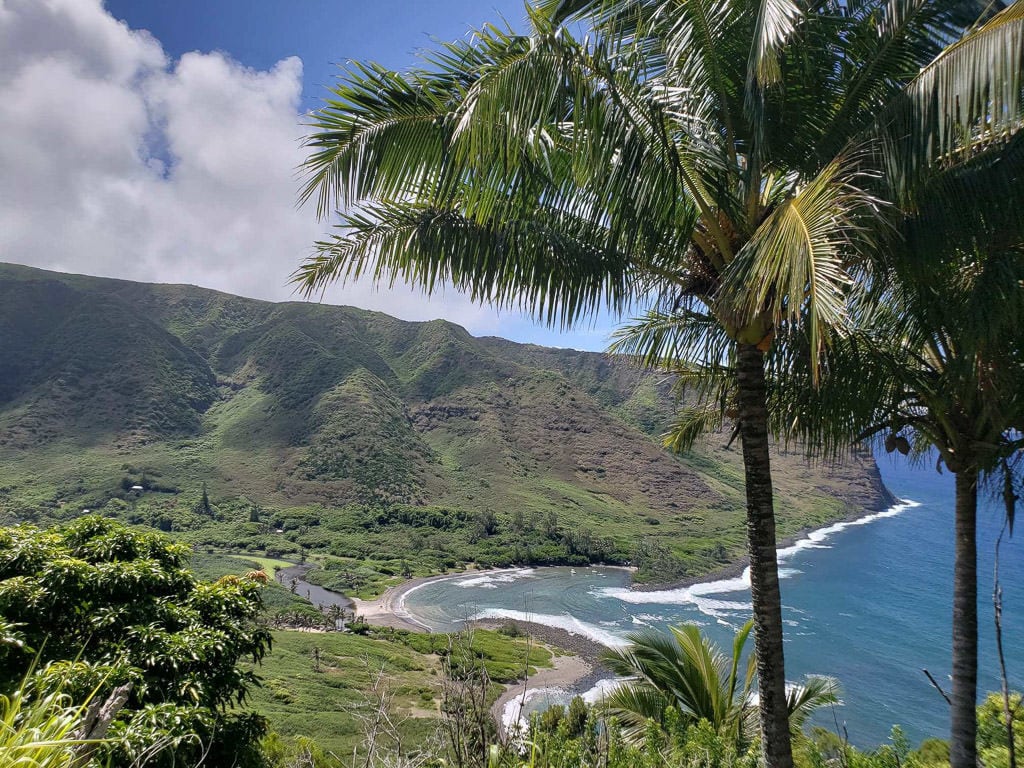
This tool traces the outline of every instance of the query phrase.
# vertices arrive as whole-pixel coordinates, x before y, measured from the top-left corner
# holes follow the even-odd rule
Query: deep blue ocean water
[[[925,667],[948,689],[953,553],[953,477],[930,468],[912,468],[884,457],[879,461],[886,484],[897,497],[913,503],[884,515],[818,532],[784,554],[782,587],[786,628],[787,679],[797,681],[805,674],[828,674],[840,680],[844,705],[818,716],[816,723],[834,730],[845,728],[852,743],[866,748],[886,741],[893,724],[900,724],[914,744],[927,736],[947,736],[948,707],[921,671]],[[559,626],[608,644],[621,643],[624,633],[646,626],[664,627],[677,622],[697,622],[720,643],[727,645],[734,630],[749,617],[749,594],[742,578],[677,590],[649,593],[628,591],[628,574],[617,569],[541,569],[465,575],[427,584],[407,594],[404,607],[414,618],[435,629],[450,629],[472,616],[517,617]],[[984,500],[979,513],[979,621],[981,632],[980,691],[998,690],[999,681],[994,642],[992,596],[994,542],[1002,524],[1003,510],[994,498]],[[1024,532],[1024,522],[1019,532],[1002,546],[1001,579],[1004,586],[1004,644],[1012,683],[1019,689],[1024,685]]]

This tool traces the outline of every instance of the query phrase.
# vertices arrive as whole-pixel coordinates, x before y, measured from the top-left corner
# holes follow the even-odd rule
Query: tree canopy
[[[258,661],[271,649],[270,632],[259,623],[261,579],[257,573],[250,577],[226,576],[212,583],[198,581],[188,568],[189,549],[153,532],[133,528],[92,514],[58,528],[42,530],[26,525],[0,530],[0,628],[9,642],[0,643],[0,690],[12,691],[35,669],[28,682],[42,693],[56,688],[79,698],[126,683],[131,685],[130,697],[111,733],[125,739],[114,761],[126,763],[160,745],[175,746],[179,756],[209,751],[206,764],[234,764],[252,747],[265,730],[260,717],[231,709],[243,703],[256,677],[238,666],[239,659]]]

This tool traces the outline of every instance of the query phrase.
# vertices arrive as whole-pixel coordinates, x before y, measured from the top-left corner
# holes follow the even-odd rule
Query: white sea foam
[[[897,504],[880,512],[870,514],[863,517],[848,521],[842,521],[826,527],[812,531],[804,538],[785,548],[778,550],[778,557],[781,563],[803,549],[822,548],[830,548],[830,546],[823,543],[833,535],[849,528],[869,524],[881,519],[894,517],[910,509],[920,506],[919,502],[908,500],[902,500]]]
[[[668,590],[648,591],[635,591],[628,588],[599,588],[592,592],[595,596],[610,597],[632,604],[691,604],[704,614],[717,619],[719,623],[728,624],[722,619],[726,613],[738,611],[750,612],[751,604],[747,602],[716,599],[710,596],[749,591],[750,573],[748,566],[740,576],[695,584],[691,586]],[[802,550],[829,547],[824,542],[835,534],[851,527],[865,525],[882,519],[896,516],[909,509],[920,506],[918,502],[907,500],[901,502],[885,510],[853,520],[840,522],[812,531],[791,546],[778,550],[778,559],[781,564]],[[799,570],[782,568],[779,573],[782,578],[795,575]]]
[[[737,591],[748,588],[746,584],[738,585],[730,589],[723,589],[720,582],[712,582],[679,589],[651,591],[635,591],[627,587],[615,588],[597,588],[590,593],[598,597],[610,597],[632,604],[693,604],[701,613],[714,618],[719,618],[731,612],[748,611],[752,608],[749,602],[717,599],[706,595]]]
[[[511,571],[504,571],[484,574],[458,580],[453,582],[455,586],[466,588],[473,587],[495,589],[498,585],[512,583],[520,579],[534,577],[535,569],[518,569]]]
[[[599,702],[610,694],[614,690],[629,681],[632,678],[609,678],[598,680],[592,688],[581,694],[581,698],[588,704],[594,704]]]
[[[804,682],[796,682],[786,681],[785,685],[785,689],[788,695],[802,691],[806,683],[806,679],[817,678],[825,680],[829,685],[833,693],[837,693],[841,690],[836,680],[827,676],[817,675],[808,675]],[[759,692],[755,690],[750,692],[748,700],[753,707],[759,704]],[[843,700],[837,698],[836,706],[844,706],[845,704]]]
[[[392,611],[398,616],[412,621],[428,629],[432,629],[422,622],[415,619],[405,606],[407,598],[415,592],[425,587],[448,581],[456,581],[458,586],[458,580],[471,581],[478,579],[488,579],[493,580],[508,576],[513,580],[518,577],[530,577],[535,574],[535,570],[531,568],[518,568],[514,569],[504,569],[492,571],[480,576],[467,578],[465,574],[457,574],[449,576],[430,578],[404,591],[397,597]]]
[[[630,604],[689,604],[721,625],[735,628],[733,622],[738,614],[748,614],[752,608],[748,600],[722,599],[724,595],[747,592],[749,588],[749,567],[740,576],[699,583],[678,589],[651,591],[635,591],[628,588],[594,588],[589,592],[596,597],[611,597]],[[609,647],[621,646],[626,642],[618,635],[603,628],[611,625],[603,621],[600,626],[581,621],[569,614],[554,615],[530,613],[494,608],[478,614],[482,618],[512,618],[545,624],[587,637]],[[840,522],[811,532],[791,546],[778,550],[780,564],[804,549],[830,548],[827,539],[848,528],[869,524],[878,520],[896,516],[909,509],[920,506],[918,502],[904,500],[888,509],[853,520]],[[494,588],[499,584],[533,576],[535,570],[521,568],[492,571],[477,575],[457,574],[440,580],[454,581],[456,586]],[[395,614],[421,624],[405,608],[405,599],[415,591],[438,580],[431,580],[408,590],[396,600]],[[784,578],[800,573],[795,568],[780,568],[780,576]],[[644,613],[629,617],[634,625],[650,620]]]
[[[405,602],[408,596],[414,592],[437,580],[428,580],[412,587],[404,591],[398,595],[392,607],[392,611],[395,616],[418,625],[431,632],[433,628],[413,615],[405,606]]]
[[[508,734],[517,726],[521,729],[525,728],[528,719],[524,713],[530,701],[539,698],[547,698],[549,704],[567,704],[575,695],[579,695],[587,704],[595,704],[607,697],[609,693],[633,678],[607,678],[598,680],[588,691],[580,693],[557,687],[526,688],[504,704],[501,719],[503,731]]]
[[[509,733],[516,725],[525,727],[526,719],[523,715],[523,711],[530,700],[543,695],[552,697],[563,698],[567,695],[563,689],[557,688],[530,688],[521,692],[505,703],[501,716],[502,728],[505,733]]]
[[[636,618],[644,622],[660,622],[668,620],[665,616],[646,613],[636,614]]]
[[[509,619],[535,623],[562,629],[574,635],[580,635],[610,648],[621,647],[629,644],[624,638],[599,626],[582,621],[569,614],[554,615],[497,608],[488,608],[477,614],[473,619]]]

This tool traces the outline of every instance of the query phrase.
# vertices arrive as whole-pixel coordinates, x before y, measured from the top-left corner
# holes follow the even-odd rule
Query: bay
[[[894,724],[899,724],[914,744],[929,736],[947,736],[948,706],[922,673],[925,668],[948,690],[953,553],[953,477],[883,457],[879,462],[887,487],[905,503],[879,515],[815,532],[782,554],[787,677],[794,682],[809,674],[831,675],[841,684],[843,705],[818,715],[815,724],[846,734],[853,745],[869,747],[885,742]],[[558,626],[610,646],[623,643],[628,632],[645,627],[665,628],[680,622],[697,623],[718,642],[727,646],[733,633],[749,616],[749,590],[744,579],[729,579],[676,590],[641,592],[628,589],[629,573],[609,568],[538,568],[456,576],[420,586],[405,596],[403,608],[416,620],[436,630],[453,630],[472,617],[517,618]],[[979,512],[979,618],[981,638],[979,687],[982,692],[998,689],[999,681],[994,642],[992,596],[994,543],[1003,523],[1003,508],[994,497],[984,499]],[[1001,547],[1001,578],[1004,588],[1004,643],[1012,684],[1019,689],[1024,685],[1024,550],[1019,534]],[[557,702],[558,693],[545,698]]]

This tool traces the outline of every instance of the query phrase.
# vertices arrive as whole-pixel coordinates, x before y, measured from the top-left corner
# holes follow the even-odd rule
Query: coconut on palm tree
[[[803,4],[792,0],[622,0],[615,2],[548,2],[530,11],[527,35],[487,25],[466,42],[448,44],[425,55],[423,66],[402,74],[371,64],[352,65],[311,125],[305,197],[315,197],[322,216],[341,206],[340,233],[323,242],[294,278],[310,294],[332,281],[365,278],[387,284],[407,280],[431,291],[449,285],[482,302],[528,310],[547,323],[567,326],[605,307],[614,313],[649,304],[672,319],[672,329],[651,354],[660,358],[678,352],[718,366],[728,361],[743,451],[761,731],[770,768],[791,767],[769,443],[765,354],[798,328],[816,357],[831,327],[846,324],[846,298],[870,218],[878,214],[877,185],[861,143],[865,136],[884,139],[871,147],[907,188],[939,156],[952,159],[991,110],[970,96],[986,86],[965,45],[963,55],[940,57],[943,47],[959,36],[961,3],[885,2]],[[577,41],[564,21],[582,19],[594,28],[593,36]],[[911,81],[925,65],[933,83]]]
[[[915,250],[893,248],[887,253],[884,286],[856,313],[860,327],[836,341],[827,358],[830,374],[812,397],[801,396],[797,388],[782,390],[777,412],[789,412],[791,428],[828,453],[854,441],[874,442],[876,447],[935,460],[956,475],[951,708],[951,761],[954,766],[975,766],[978,656],[976,519],[980,485],[986,477],[998,483],[1011,521],[1024,453],[1024,317],[1024,237],[1020,246],[1003,250],[921,254]],[[1003,239],[1010,231],[1004,228],[997,235]]]

